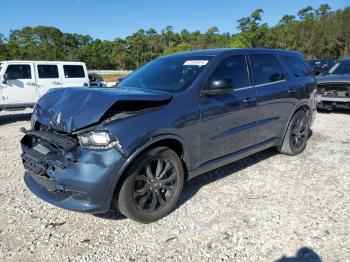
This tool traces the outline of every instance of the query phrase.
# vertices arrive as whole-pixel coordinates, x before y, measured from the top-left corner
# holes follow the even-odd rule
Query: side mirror
[[[9,78],[8,74],[4,74],[3,77],[2,84],[7,84],[7,82]]]
[[[211,95],[229,93],[231,92],[235,89],[232,87],[232,83],[231,79],[212,79],[210,81],[207,89],[201,91],[202,94],[207,96]]]

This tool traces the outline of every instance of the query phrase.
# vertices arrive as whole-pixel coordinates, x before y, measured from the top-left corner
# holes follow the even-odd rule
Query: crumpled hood
[[[45,94],[36,104],[34,113],[37,118],[42,124],[49,125],[53,128],[64,132],[71,133],[79,129],[98,123],[104,114],[114,105],[119,101],[162,101],[169,100],[172,98],[171,94],[159,91],[140,89],[128,89],[110,88],[106,89],[96,88],[58,88]]]
[[[318,84],[335,83],[350,83],[350,75],[332,74],[327,74],[329,75],[322,76],[318,76],[317,75],[316,80]]]

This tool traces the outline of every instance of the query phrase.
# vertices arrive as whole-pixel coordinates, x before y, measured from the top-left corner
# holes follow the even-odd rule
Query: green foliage
[[[113,41],[104,41],[97,39],[93,39],[88,35],[63,33],[57,28],[44,26],[30,27],[25,27],[19,30],[12,30],[7,39],[0,33],[0,60],[58,60],[81,61],[86,62],[89,69],[134,69],[157,57],[174,53],[200,49],[229,47],[240,48],[262,47],[295,50],[302,52],[308,58],[337,58],[350,54],[350,7],[333,12],[328,4],[323,4],[315,10],[310,5],[299,11],[296,16],[287,14],[282,17],[277,25],[269,26],[263,22],[263,9],[257,9],[248,17],[243,17],[237,21],[239,33],[232,35],[228,33],[221,33],[217,27],[213,26],[204,33],[197,31],[191,32],[185,29],[176,33],[170,25],[159,32],[152,28],[146,30],[142,29],[128,36],[124,39],[117,38]]]

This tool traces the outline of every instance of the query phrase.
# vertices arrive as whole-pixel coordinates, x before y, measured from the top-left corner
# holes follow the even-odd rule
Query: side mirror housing
[[[5,74],[3,75],[2,84],[7,84],[7,82],[9,78],[8,74]]]
[[[201,91],[202,94],[208,96],[218,94],[230,93],[235,89],[232,87],[232,83],[231,79],[224,79],[219,78],[221,79],[211,79],[209,82],[208,88],[204,90]]]

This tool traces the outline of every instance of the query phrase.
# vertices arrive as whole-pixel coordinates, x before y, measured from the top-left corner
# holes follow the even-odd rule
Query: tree
[[[3,60],[7,60],[9,53],[8,55],[8,50],[6,42],[6,40],[3,35],[4,34],[0,34],[0,61]]]
[[[8,59],[29,60],[59,60],[84,61],[89,69],[134,69],[155,58],[173,53],[199,49],[227,47],[263,47],[296,50],[304,53],[307,58],[320,58],[327,57],[336,59],[342,56],[350,54],[350,7],[342,10],[332,11],[328,4],[323,4],[314,10],[310,5],[298,12],[298,19],[293,15],[284,15],[274,27],[262,22],[263,9],[257,9],[248,17],[243,17],[237,21],[239,33],[232,35],[228,33],[220,33],[217,27],[213,26],[203,33],[197,30],[189,32],[186,28],[177,33],[169,25],[159,32],[152,28],[139,30],[123,39],[118,37],[112,41],[94,39],[87,35],[65,33],[54,27],[42,26],[24,28],[10,31],[8,39],[0,34],[0,60]]]
[[[312,6],[307,6],[306,8],[302,9],[298,12],[298,15],[301,20],[313,20],[315,16],[314,15],[314,8],[313,10]]]
[[[278,25],[286,25],[290,23],[295,21],[296,17],[293,15],[284,15],[279,22]]]

